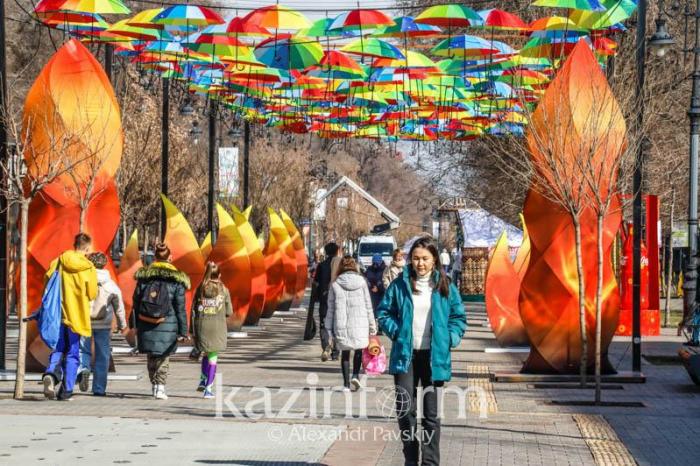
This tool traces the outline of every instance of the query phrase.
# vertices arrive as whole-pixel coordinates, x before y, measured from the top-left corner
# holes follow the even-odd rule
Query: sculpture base
[[[580,379],[579,375],[567,374],[535,374],[512,372],[504,372],[495,372],[494,377],[495,382],[509,383],[577,383]],[[620,373],[602,375],[602,383],[626,384],[639,383],[646,383],[646,378],[643,373],[633,372],[618,372]],[[592,383],[592,376],[586,380]]]
[[[537,374],[568,375],[578,376],[579,370],[578,361],[565,371],[560,370],[550,365],[540,354],[534,346],[520,371],[524,374]],[[605,375],[616,374],[615,369],[609,361],[606,353],[601,354],[601,373]],[[595,369],[594,362],[594,358],[589,358],[590,363],[588,369],[588,374],[593,374]]]

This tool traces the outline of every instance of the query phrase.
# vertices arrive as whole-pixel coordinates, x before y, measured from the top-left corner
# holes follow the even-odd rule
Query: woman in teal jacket
[[[377,319],[381,328],[392,341],[389,370],[394,376],[397,393],[397,411],[405,461],[405,465],[417,465],[419,460],[419,445],[422,446],[422,465],[438,465],[440,461],[439,445],[440,423],[438,416],[438,388],[451,379],[451,349],[458,346],[466,329],[466,315],[459,292],[444,273],[437,248],[431,237],[423,237],[415,241],[409,253],[409,264],[400,276],[392,282],[377,310]],[[416,393],[419,382],[423,388],[422,405],[422,433],[417,432],[416,405]]]

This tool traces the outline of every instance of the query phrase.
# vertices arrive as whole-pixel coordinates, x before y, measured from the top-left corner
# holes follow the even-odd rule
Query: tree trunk
[[[579,307],[580,329],[581,346],[580,369],[580,379],[581,387],[584,388],[586,384],[587,368],[587,357],[588,347],[586,327],[586,314],[585,291],[584,271],[583,264],[582,252],[581,229],[580,220],[578,215],[572,216],[575,233],[576,265],[577,269],[579,293]]]
[[[14,394],[14,399],[22,399],[24,394],[24,385],[27,337],[27,325],[24,320],[27,316],[27,248],[29,205],[29,199],[21,200],[20,227],[20,292],[19,313],[18,317],[19,321],[19,331],[15,389]]]
[[[87,206],[83,207],[82,204],[80,208],[79,228],[79,232],[84,232],[84,230],[86,222]]]
[[[603,278],[603,228],[604,214],[600,211],[597,216],[597,236],[596,240],[597,250],[597,278],[595,304],[596,321],[595,334],[595,403],[598,404],[601,402],[601,367],[602,363],[601,359],[602,319],[602,300]]]
[[[664,327],[668,326],[670,318],[670,308],[671,296],[673,257],[673,240],[672,236],[674,219],[675,197],[675,188],[673,188],[671,196],[670,215],[670,228],[671,234],[669,238],[668,256],[666,262],[667,275],[666,278],[666,291],[664,313]]]

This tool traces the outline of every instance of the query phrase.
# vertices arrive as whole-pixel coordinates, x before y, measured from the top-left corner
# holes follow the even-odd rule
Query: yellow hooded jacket
[[[51,263],[45,277],[46,283],[55,270],[59,260],[61,261],[62,322],[74,332],[82,336],[91,336],[90,302],[96,298],[98,290],[96,269],[83,253],[73,250],[67,250]]]

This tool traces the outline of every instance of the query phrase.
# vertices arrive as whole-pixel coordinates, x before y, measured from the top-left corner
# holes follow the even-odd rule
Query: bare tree
[[[72,172],[93,155],[89,153],[80,153],[85,135],[80,132],[70,132],[56,131],[56,123],[60,118],[55,107],[41,115],[29,114],[20,120],[18,109],[11,104],[5,113],[0,116],[8,129],[10,139],[16,141],[13,153],[0,165],[6,184],[1,188],[7,199],[8,207],[18,204],[20,212],[20,244],[19,259],[20,263],[19,298],[19,332],[16,377],[14,397],[20,400],[24,395],[24,384],[27,337],[27,325],[24,320],[28,314],[27,279],[29,207],[33,199],[42,195],[42,190],[55,182],[61,177]],[[78,152],[79,157],[73,157]]]

